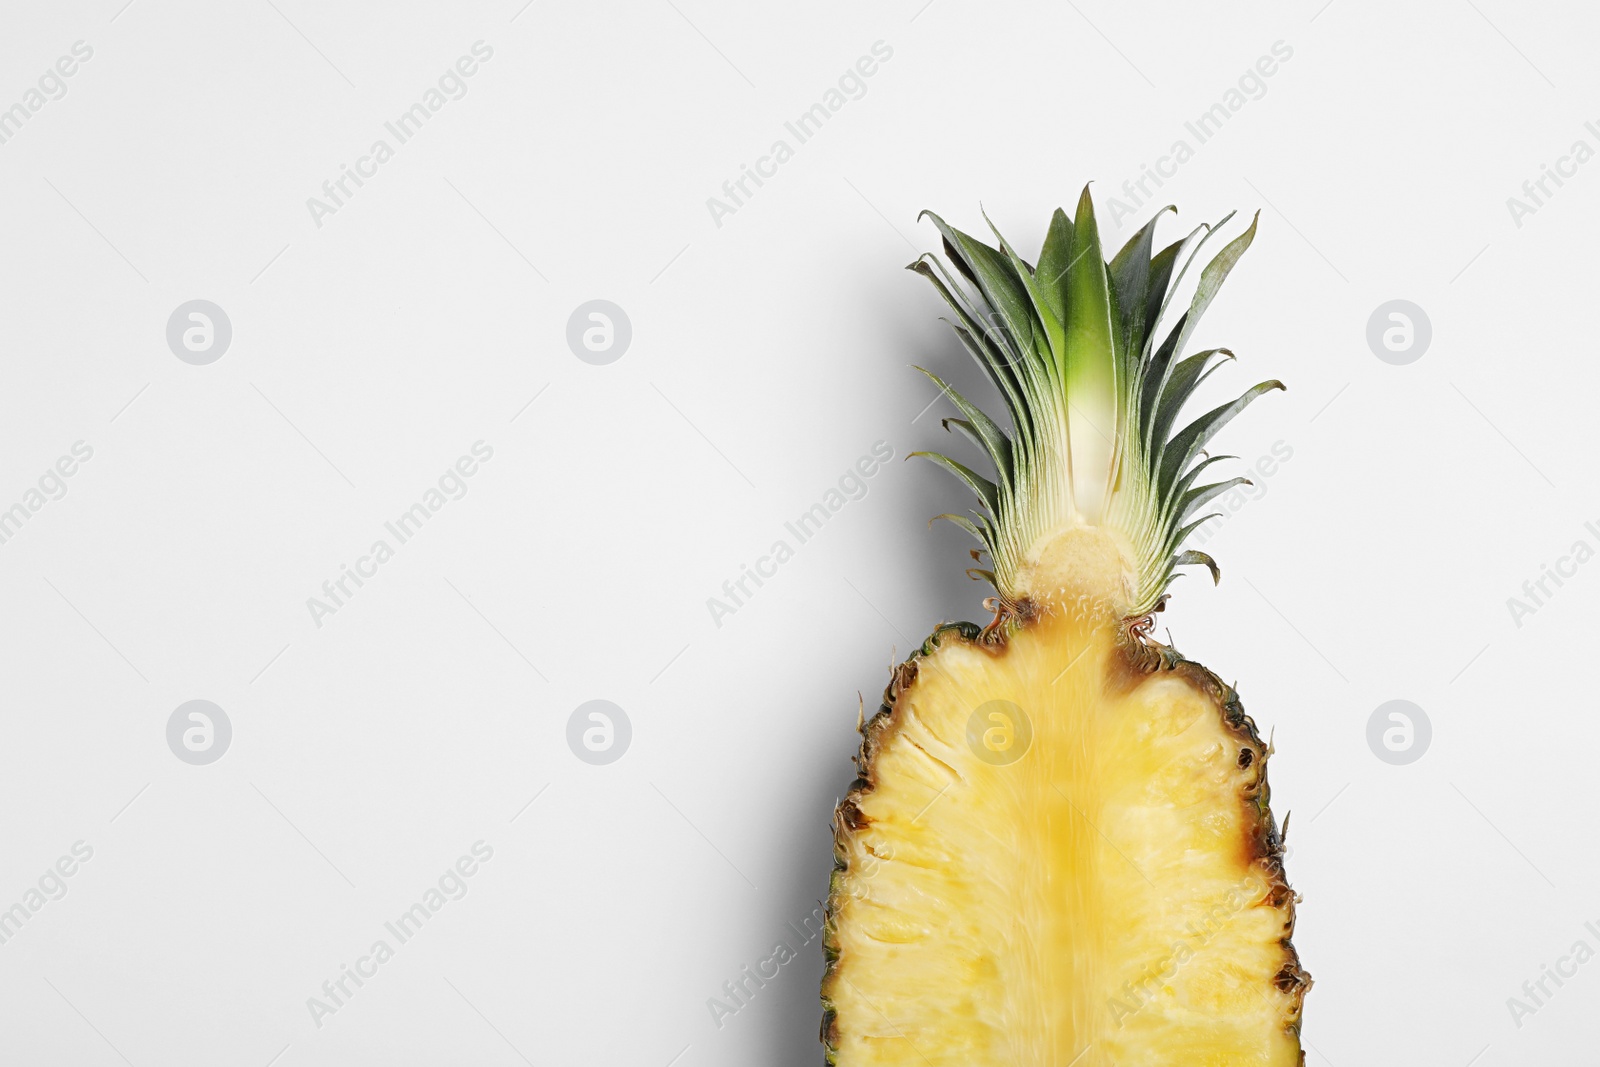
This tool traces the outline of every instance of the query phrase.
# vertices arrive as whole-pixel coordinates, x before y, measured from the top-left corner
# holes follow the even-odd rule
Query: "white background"
[[[81,39],[94,55],[0,150],[0,508],[12,506],[79,439],[95,454],[0,550],[0,909],[12,905],[78,840],[95,853],[0,951],[0,1062],[101,1065],[570,1064],[816,1065],[818,943],[718,1029],[705,1002],[811,912],[827,889],[830,809],[850,781],[858,691],[873,708],[890,665],[944,618],[985,620],[960,531],[925,519],[965,503],[958,484],[904,454],[947,442],[918,361],[983,394],[926,284],[899,268],[934,241],[920,208],[981,233],[980,205],[1030,255],[1053,208],[1096,180],[1108,244],[1168,200],[1181,209],[1166,235],[1234,209],[1262,211],[1261,233],[1194,341],[1240,354],[1202,404],[1269,376],[1288,382],[1227,429],[1218,444],[1250,461],[1283,441],[1293,456],[1208,542],[1224,580],[1183,579],[1164,622],[1182,649],[1237,684],[1263,732],[1275,731],[1274,810],[1292,814],[1290,878],[1305,897],[1296,942],[1313,977],[1303,1032],[1314,1065],[1579,1063],[1594,1057],[1600,962],[1589,962],[1518,1028],[1506,1001],[1600,922],[1595,831],[1592,563],[1516,626],[1506,602],[1600,520],[1593,463],[1596,163],[1516,226],[1505,202],[1599,119],[1592,12],[1491,0],[1208,5],[880,0],[773,7],[719,2],[357,4],[107,0],[3,6],[0,109]],[[705,604],[880,439],[897,459],[720,628]],[[494,858],[336,1014],[314,1024],[307,1002],[479,839]],[[306,603],[480,439],[495,457],[336,614],[315,625]],[[480,39],[494,58],[338,212],[315,225],[306,203]],[[1108,201],[1280,40],[1294,54],[1133,220],[1110,221]],[[880,40],[894,55],[775,177],[718,227],[705,204]],[[226,709],[235,737],[218,763],[190,767],[166,747],[167,717],[197,697]],[[196,297],[224,307],[235,335],[223,359],[192,367],[166,347],[167,316]],[[1364,340],[1368,315],[1396,297],[1426,309],[1434,340],[1411,366],[1380,363]],[[634,338],[619,362],[592,367],[567,349],[568,315],[595,297],[625,308]],[[1367,748],[1368,715],[1396,697],[1424,707],[1435,733],[1420,761],[1391,767]],[[613,765],[585,765],[565,742],[572,709],[601,697],[627,710],[634,740]]]

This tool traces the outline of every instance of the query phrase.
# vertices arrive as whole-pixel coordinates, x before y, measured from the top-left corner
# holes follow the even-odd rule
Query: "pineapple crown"
[[[1077,526],[1114,531],[1131,557],[1125,614],[1137,618],[1157,609],[1179,566],[1204,565],[1218,581],[1221,572],[1209,554],[1181,548],[1188,535],[1217,513],[1194,516],[1208,501],[1249,480],[1238,477],[1197,485],[1203,472],[1226,457],[1204,452],[1213,435],[1259,395],[1285,386],[1271,379],[1178,428],[1179,412],[1200,384],[1233,354],[1224,347],[1183,355],[1200,318],[1255,235],[1257,218],[1204,266],[1190,301],[1157,344],[1158,329],[1168,318],[1176,289],[1204,246],[1234,215],[1153,252],[1154,227],[1164,207],[1108,262],[1103,257],[1090,193],[1086,185],[1073,218],[1056,209],[1035,267],[1022,259],[990,223],[998,248],[960,232],[929,211],[958,280],[936,256],[927,253],[907,268],[927,277],[956,314],[950,324],[1005,400],[1011,426],[1009,433],[937,375],[918,367],[952,400],[962,417],[943,420],[946,428],[959,430],[985,451],[996,471],[993,481],[942,453],[918,452],[960,477],[982,504],[967,516],[941,515],[974,535],[990,558],[992,569],[971,572],[993,583],[1004,602],[1018,600],[1029,553],[1054,533]]]

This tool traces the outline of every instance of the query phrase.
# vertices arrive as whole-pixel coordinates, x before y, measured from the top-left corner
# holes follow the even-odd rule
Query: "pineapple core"
[[[1015,596],[1043,604],[1069,605],[1118,619],[1126,615],[1133,597],[1133,585],[1136,572],[1133,553],[1126,540],[1110,527],[1074,523],[1040,539],[1026,556],[1018,572]]]
[[[1159,1067],[1299,1065],[1298,1019],[1306,982],[1290,945],[1294,904],[1278,862],[1278,839],[1265,805],[1264,746],[1226,688],[1193,663],[1134,659],[1119,628],[1064,610],[1033,618],[995,646],[947,632],[891,686],[892,707],[867,728],[869,767],[838,815],[824,1031],[830,1062],[847,1067]]]

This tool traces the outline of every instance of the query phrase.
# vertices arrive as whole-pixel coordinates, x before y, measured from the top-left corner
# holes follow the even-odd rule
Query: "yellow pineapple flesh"
[[[1293,902],[1279,862],[1279,841],[1266,808],[1266,750],[1229,690],[1199,666],[1136,645],[1112,628],[1055,614],[1034,620],[998,645],[945,629],[932,649],[897,672],[888,710],[868,727],[863,756],[871,772],[839,810],[830,922],[825,1031],[831,1062],[856,1067],[1031,1065],[1236,1067],[1299,1064],[1298,1017],[1306,983],[1292,946]]]

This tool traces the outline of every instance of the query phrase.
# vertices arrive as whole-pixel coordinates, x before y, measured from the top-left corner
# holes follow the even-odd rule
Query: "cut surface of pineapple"
[[[1295,902],[1282,874],[1279,839],[1267,806],[1266,749],[1229,689],[1202,668],[1094,618],[1062,611],[1035,618],[999,639],[967,629],[945,628],[895,674],[883,711],[864,730],[863,777],[838,811],[823,1034],[830,1061],[845,1067],[888,1065],[1047,1067],[1298,1065],[1298,1024],[1307,981],[1290,944]]]

